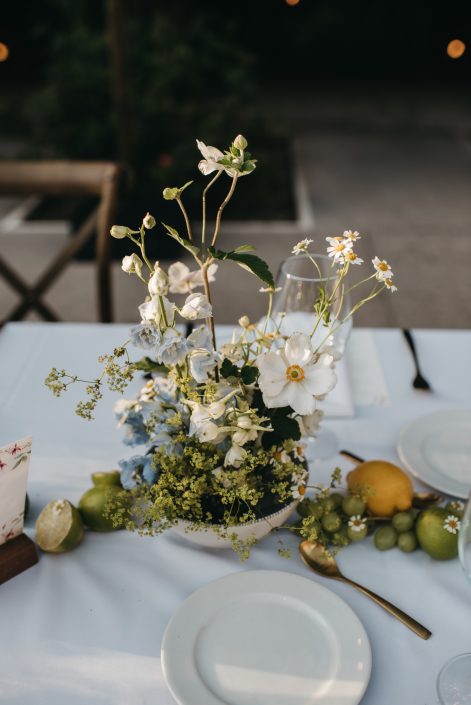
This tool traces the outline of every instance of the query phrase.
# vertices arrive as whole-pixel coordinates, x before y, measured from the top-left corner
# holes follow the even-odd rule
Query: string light
[[[464,42],[459,39],[453,39],[448,43],[447,48],[447,53],[449,57],[453,59],[457,59],[461,57],[464,53],[466,48]]]
[[[1,42],[0,43],[0,62],[2,62],[6,61],[9,55],[9,49],[7,45]]]

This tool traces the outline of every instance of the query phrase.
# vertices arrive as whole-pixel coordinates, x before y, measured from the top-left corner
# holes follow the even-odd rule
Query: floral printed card
[[[28,437],[0,448],[0,545],[22,533],[24,521],[24,513],[28,472],[31,452],[32,438]]]

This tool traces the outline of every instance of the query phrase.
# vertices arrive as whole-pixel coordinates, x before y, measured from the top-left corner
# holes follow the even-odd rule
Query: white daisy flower
[[[388,289],[392,292],[393,292],[397,291],[397,287],[393,284],[392,278],[386,278],[388,279],[384,279],[384,283]]]
[[[292,254],[297,255],[308,251],[308,246],[314,241],[311,239],[305,238],[299,242],[293,247]]]
[[[350,251],[346,253],[344,257],[345,261],[351,264],[357,265],[361,265],[362,264],[364,260],[359,257],[355,252],[351,251]]]
[[[461,521],[454,515],[449,514],[446,518],[443,523],[443,528],[447,531],[452,534],[457,534],[461,527]]]
[[[390,266],[386,260],[380,260],[376,255],[375,258],[371,261],[376,271],[376,276],[379,281],[384,281],[393,277],[393,273]]]
[[[301,501],[305,498],[306,488],[305,483],[301,483],[295,482],[291,487],[291,493],[293,498]]]
[[[362,238],[358,231],[346,230],[343,234],[343,238],[346,239],[351,240],[349,241],[354,242]]]
[[[299,445],[294,447],[293,451],[292,451],[295,458],[299,460],[304,460],[304,454],[305,446],[302,444]]]
[[[265,405],[269,408],[277,408],[289,406],[299,415],[304,416],[311,414],[315,411],[316,398],[327,394],[335,385],[337,380],[335,372],[332,368],[333,360],[331,356],[324,353],[317,355],[313,351],[310,337],[304,333],[296,332],[285,343],[284,348],[275,352],[271,351],[264,353],[257,358],[257,366],[260,372],[259,383]]]
[[[353,243],[349,240],[341,237],[327,237],[326,240],[329,244],[329,247],[327,249],[328,256],[333,258],[334,262],[341,264],[345,263],[345,257],[347,253],[351,251],[353,247]]]
[[[360,515],[351,516],[348,522],[348,526],[353,530],[351,531],[360,532],[366,528],[366,523],[365,518]]]

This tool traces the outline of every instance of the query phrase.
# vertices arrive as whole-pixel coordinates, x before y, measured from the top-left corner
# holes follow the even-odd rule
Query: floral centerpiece
[[[240,134],[225,153],[197,141],[203,159],[198,163],[199,171],[211,178],[203,190],[201,231],[197,240],[183,202],[184,192],[193,182],[163,190],[163,199],[175,201],[182,214],[185,236],[165,223],[157,237],[166,235],[178,241],[194,261],[194,269],[179,261],[166,269],[148,260],[145,240],[158,231],[156,219],[148,213],[138,229],[114,225],[111,230],[112,237],[129,240],[138,250],[123,258],[122,270],[141,279],[147,296],[139,308],[140,322],[131,330],[129,340],[99,360],[104,365],[101,376],[86,383],[87,399],[78,404],[77,413],[90,420],[105,383],[110,389],[122,393],[138,371],[144,371],[149,379],[135,399],[120,399],[114,408],[127,445],[144,446],[144,451],[120,462],[122,487],[133,497],[132,510],[127,517],[127,527],[154,534],[171,527],[183,527],[185,532],[211,531],[245,555],[251,542],[284,520],[305,494],[309,475],[303,453],[302,436],[314,435],[322,415],[316,406],[336,385],[335,352],[325,344],[333,330],[384,289],[395,290],[391,268],[385,261],[375,257],[371,274],[349,288],[345,281],[351,267],[363,264],[355,249],[360,236],[357,231],[345,231],[342,236],[326,238],[336,280],[334,293],[321,286],[318,299],[312,302],[312,330],[283,334],[283,315],[271,316],[275,285],[270,269],[249,244],[230,251],[218,249],[222,214],[240,179],[252,173],[257,166]],[[242,266],[262,281],[261,294],[267,297],[267,315],[259,322],[252,324],[247,315],[241,316],[231,341],[218,347],[211,298],[211,285],[222,262]],[[222,176],[230,177],[230,188],[218,209],[210,238],[205,199],[211,186]],[[79,378],[75,374],[54,368],[45,382],[57,397]],[[335,294],[360,289],[360,285],[369,287],[340,321],[337,315]],[[308,249],[313,241],[307,238],[293,246],[293,254],[306,253],[320,276],[319,267]],[[128,349],[132,344],[146,352],[142,360],[132,361]],[[319,326],[326,333],[324,341],[314,347],[313,338]],[[115,509],[117,521],[121,522],[126,508]]]

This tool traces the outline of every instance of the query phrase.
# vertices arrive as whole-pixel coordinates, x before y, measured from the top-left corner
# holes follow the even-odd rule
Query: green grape
[[[403,511],[395,514],[392,519],[392,525],[398,533],[409,532],[412,528],[414,523],[414,519],[410,512]]]
[[[413,531],[407,531],[399,534],[397,542],[398,546],[400,550],[407,553],[411,552],[415,550],[417,546],[417,539]]]
[[[353,542],[361,541],[367,536],[368,530],[366,523],[364,527],[360,529],[357,529],[354,527],[349,526],[347,529],[347,534],[349,539]]]
[[[321,522],[324,529],[329,532],[335,532],[339,530],[341,526],[341,517],[335,512],[332,511],[325,514],[322,518]]]
[[[335,510],[339,509],[342,505],[345,496],[337,492],[334,492],[329,495],[329,499],[334,503],[333,509]]]
[[[318,519],[320,519],[324,513],[324,506],[321,501],[310,502],[309,512],[309,516],[312,516]]]
[[[332,544],[339,546],[349,546],[350,540],[348,533],[347,527],[344,525],[342,525],[339,530],[333,533],[331,539]]]
[[[387,525],[379,528],[376,532],[374,538],[374,542],[377,549],[382,551],[391,549],[396,545],[397,541],[397,533],[393,526]]]
[[[333,512],[336,508],[336,504],[335,499],[332,498],[332,495],[328,495],[328,496],[318,501],[323,504],[322,505],[325,513]]]
[[[311,515],[311,506],[313,503],[310,499],[306,498],[303,502],[301,502],[297,505],[296,510],[299,516],[303,518],[307,517]]]
[[[348,495],[343,498],[342,505],[342,510],[347,516],[362,515],[366,509],[366,505],[364,501],[360,498],[352,495]]]

